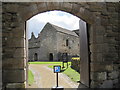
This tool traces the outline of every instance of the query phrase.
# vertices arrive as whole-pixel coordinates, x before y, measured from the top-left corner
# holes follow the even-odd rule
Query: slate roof
[[[78,38],[78,35],[73,31],[68,30],[58,26],[54,25],[50,23],[46,23],[49,24],[59,32],[65,33],[71,35],[77,36]]]

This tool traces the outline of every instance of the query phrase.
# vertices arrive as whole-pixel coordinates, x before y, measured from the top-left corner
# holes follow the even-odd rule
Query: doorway
[[[36,52],[34,55],[34,61],[38,61],[38,54]]]
[[[53,53],[50,53],[49,56],[49,61],[53,61]]]

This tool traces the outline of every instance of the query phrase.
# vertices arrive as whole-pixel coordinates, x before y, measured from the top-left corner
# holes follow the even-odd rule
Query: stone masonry
[[[46,2],[42,2],[24,3],[12,2],[14,3],[6,2],[2,2],[2,55],[2,78],[3,90],[6,88],[23,88],[27,87],[27,64],[28,56],[26,32],[26,21],[33,16],[39,13],[52,10],[62,10],[77,16],[87,22],[90,26],[88,30],[90,54],[90,80],[89,84],[90,83],[89,87],[92,88],[115,88],[120,87],[120,29],[119,31],[120,25],[120,18],[118,18],[120,11],[120,3],[116,2],[98,2]]]

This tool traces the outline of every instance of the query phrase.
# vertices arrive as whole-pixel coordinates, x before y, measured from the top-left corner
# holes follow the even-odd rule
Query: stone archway
[[[4,88],[8,88],[12,87],[17,88],[25,87],[27,67],[27,47],[26,40],[27,42],[26,33],[27,33],[25,24],[26,20],[39,13],[52,10],[60,10],[68,12],[86,21],[90,26],[88,33],[90,42],[89,41],[90,55],[90,84],[89,82],[91,88],[100,87],[118,87],[120,79],[120,74],[119,67],[120,61],[119,63],[120,54],[119,56],[120,51],[118,42],[120,41],[120,37],[119,39],[120,34],[118,30],[118,11],[119,3],[90,3],[76,2],[78,3],[72,2],[35,2],[33,3],[3,3],[2,8],[3,6],[3,21],[2,19],[3,25],[3,34],[2,38],[3,42],[2,41],[3,49],[3,67],[3,75],[2,73],[3,79],[3,86]],[[19,78],[15,77],[19,75]],[[6,76],[9,74],[9,77]]]

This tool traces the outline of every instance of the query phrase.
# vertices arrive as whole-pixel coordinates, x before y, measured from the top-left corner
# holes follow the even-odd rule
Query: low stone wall
[[[80,60],[71,60],[71,67],[76,70],[76,71],[80,73]]]

